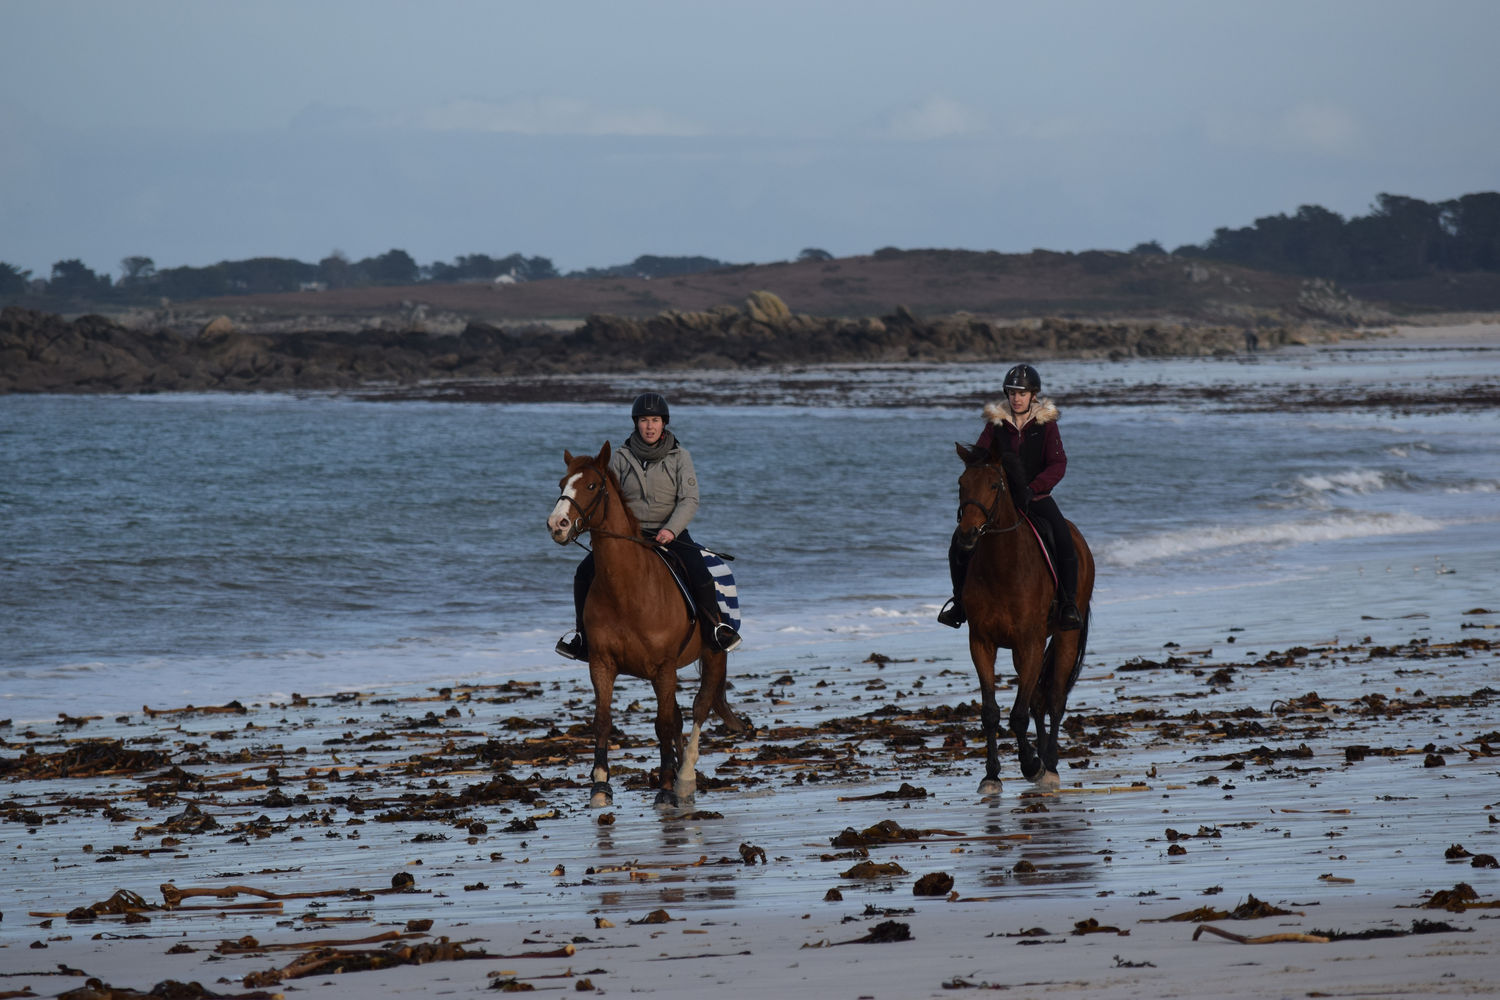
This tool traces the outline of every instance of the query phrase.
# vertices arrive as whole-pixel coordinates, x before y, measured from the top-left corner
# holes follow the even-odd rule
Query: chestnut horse
[[[582,611],[591,679],[595,694],[594,730],[595,746],[590,806],[612,805],[613,793],[607,764],[613,690],[617,674],[639,677],[651,683],[658,701],[655,727],[662,757],[655,806],[668,809],[691,800],[695,792],[700,729],[712,711],[734,732],[744,728],[727,702],[727,654],[704,643],[698,625],[690,620],[678,585],[624,500],[618,479],[609,469],[610,445],[606,440],[598,456],[564,454],[567,470],[560,482],[561,493],[547,521],[552,539],[563,546],[589,533],[593,544],[595,575]],[[677,670],[696,660],[700,660],[700,686],[694,700],[692,736],[684,753],[682,714],[677,703]]]
[[[1050,615],[1055,587],[1042,546],[1015,505],[1005,468],[984,452],[958,444],[957,451],[966,466],[959,479],[958,544],[972,553],[960,598],[968,617],[969,647],[982,692],[982,725],[987,745],[986,776],[978,788],[981,795],[997,794],[1001,788],[997,747],[1000,717],[995,695],[995,665],[998,648],[1010,648],[1018,686],[1009,721],[1023,775],[1045,789],[1057,789],[1058,734],[1069,693],[1080,671],[1086,647],[1095,566],[1091,551],[1076,527],[1069,522],[1070,540],[1078,553],[1078,588],[1075,600],[1084,624],[1081,629],[1051,632]],[[1035,751],[1028,740],[1028,713],[1037,730]]]

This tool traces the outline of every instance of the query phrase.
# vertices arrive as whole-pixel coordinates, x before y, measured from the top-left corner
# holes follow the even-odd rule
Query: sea
[[[956,514],[957,442],[973,443],[1012,357],[987,364],[811,367],[750,372],[654,372],[531,380],[511,394],[528,402],[468,402],[439,390],[393,400],[378,392],[0,396],[0,721],[27,722],[352,692],[400,692],[575,675],[584,668],[552,651],[572,622],[571,577],[584,549],[553,543],[544,524],[558,494],[564,451],[593,453],[628,436],[630,399],[651,388],[672,400],[671,427],[694,457],[703,501],[691,533],[700,543],[733,556],[746,638],[730,670],[795,670],[825,658],[877,653],[969,667],[966,637],[934,621],[949,589],[945,552]],[[1178,648],[1238,650],[1418,633],[1454,638],[1475,610],[1500,607],[1500,328],[1485,337],[1362,339],[1219,358],[1038,361],[1046,395],[1058,403],[1069,468],[1054,496],[1094,549],[1098,570],[1085,674]]]

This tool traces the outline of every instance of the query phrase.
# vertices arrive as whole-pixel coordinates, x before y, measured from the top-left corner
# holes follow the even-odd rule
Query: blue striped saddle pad
[[[718,606],[722,619],[738,631],[742,628],[737,588],[733,574],[726,562],[715,553],[707,549],[701,549],[707,567],[715,583]]]

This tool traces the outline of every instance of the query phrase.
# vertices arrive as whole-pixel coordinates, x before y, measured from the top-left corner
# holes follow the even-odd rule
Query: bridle
[[[577,513],[574,519],[572,543],[590,551],[588,546],[580,540],[580,536],[586,533],[598,536],[625,539],[652,548],[656,547],[656,543],[636,536],[610,531],[602,527],[608,508],[608,502],[610,498],[609,477],[600,473],[596,466],[591,469],[599,478],[599,492],[586,506],[580,505],[576,499],[566,493],[560,493],[558,503],[566,501]],[[594,512],[603,503],[605,509],[600,513],[599,526],[590,525],[590,521]]]
[[[974,499],[962,499],[958,507],[956,518],[961,523],[965,508],[971,505],[979,509],[985,519],[975,533],[972,544],[976,544],[980,538],[987,534],[1001,534],[1016,530],[1024,523],[1024,518],[1018,509],[1016,520],[1007,527],[1001,528],[994,525],[994,520],[999,511],[1002,493],[1008,491],[1008,485],[1003,468],[997,464],[990,462],[985,464],[995,469],[998,477],[998,482],[995,487],[995,496],[989,507]]]

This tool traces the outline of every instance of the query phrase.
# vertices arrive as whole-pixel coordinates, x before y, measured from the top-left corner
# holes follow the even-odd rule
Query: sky
[[[148,256],[161,268],[274,255],[314,262],[337,250],[354,260],[400,248],[424,264],[470,254],[546,256],[561,272],[626,263],[643,254],[710,257],[738,264],[788,260],[813,247],[843,258],[886,247],[1077,251],[1205,242],[1214,232],[1315,203],[1347,217],[1367,214],[1381,192],[1437,201],[1500,188],[1500,3],[1493,0],[752,0],[485,0],[245,0],[0,0],[0,260],[44,276],[63,258],[118,277],[125,256]]]

